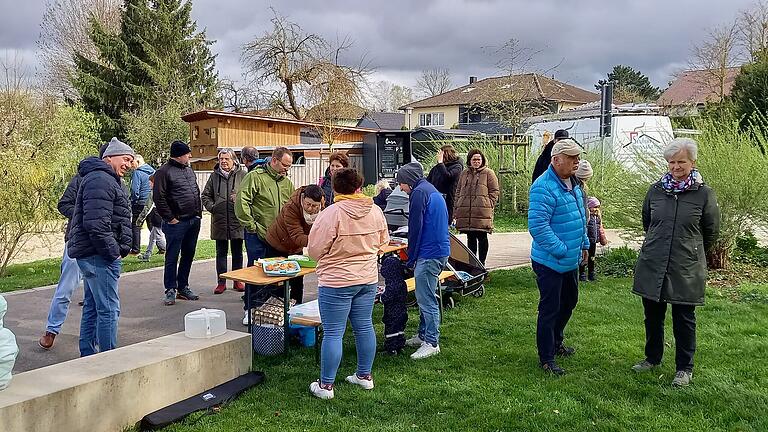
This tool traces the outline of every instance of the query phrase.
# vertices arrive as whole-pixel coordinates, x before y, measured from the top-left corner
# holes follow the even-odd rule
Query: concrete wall
[[[15,375],[9,388],[0,392],[0,431],[17,432],[80,432],[121,431],[139,421],[145,415],[223,383],[248,372],[252,363],[250,337],[247,333],[230,330],[226,334],[212,339],[190,339],[179,333],[54,365]]]

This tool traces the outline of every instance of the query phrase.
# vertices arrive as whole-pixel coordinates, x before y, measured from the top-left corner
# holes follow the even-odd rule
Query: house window
[[[306,165],[306,160],[305,155],[303,151],[292,151],[293,160],[292,165],[295,166],[302,166]]]
[[[439,112],[437,113],[423,113],[419,114],[419,126],[444,126],[444,112]]]
[[[459,106],[459,124],[475,123],[479,123],[483,121],[485,116],[481,109],[477,107]]]
[[[212,139],[216,139],[217,132],[217,128],[214,127],[210,129],[210,135]]]

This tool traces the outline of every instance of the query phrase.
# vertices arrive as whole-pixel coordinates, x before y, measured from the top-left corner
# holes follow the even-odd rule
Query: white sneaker
[[[374,388],[374,384],[372,378],[370,380],[366,379],[359,378],[356,373],[352,375],[346,377],[347,382],[361,386],[363,389],[370,390]]]
[[[315,381],[311,383],[309,388],[311,393],[315,396],[321,399],[332,399],[334,396],[334,389],[328,390],[321,387],[319,381]]]
[[[422,346],[425,342],[425,341],[421,339],[418,335],[416,335],[411,338],[407,340],[406,339],[405,345],[411,347],[418,347]]]
[[[440,348],[438,344],[438,346],[432,346],[431,344],[424,342],[417,351],[411,354],[411,358],[416,360],[425,358],[436,355],[440,352]]]
[[[249,315],[249,311],[245,311],[244,316],[242,323],[244,326],[248,326]]]

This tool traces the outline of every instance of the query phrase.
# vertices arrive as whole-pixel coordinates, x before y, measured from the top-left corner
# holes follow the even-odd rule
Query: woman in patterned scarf
[[[657,368],[661,363],[664,346],[664,323],[667,305],[671,303],[673,329],[676,351],[675,355],[676,373],[672,385],[676,387],[688,386],[693,376],[693,359],[696,346],[696,330],[695,307],[704,304],[704,292],[707,275],[706,253],[716,240],[719,232],[720,215],[714,191],[704,183],[703,178],[695,168],[698,150],[696,141],[686,138],[672,140],[663,153],[668,163],[668,173],[650,187],[644,202],[642,212],[643,225],[646,235],[635,270],[633,293],[641,296],[644,309],[646,338],[645,359],[634,365],[633,369],[639,373]]]

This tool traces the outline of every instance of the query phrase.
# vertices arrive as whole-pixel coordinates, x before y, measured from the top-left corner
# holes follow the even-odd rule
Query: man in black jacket
[[[163,220],[162,229],[166,237],[166,248],[164,274],[165,305],[174,305],[176,299],[195,300],[200,298],[189,289],[189,276],[196,248],[202,214],[202,205],[200,193],[195,174],[189,164],[192,149],[183,141],[174,141],[170,148],[170,159],[156,171],[154,179],[153,198],[157,212]]]
[[[75,204],[68,246],[69,255],[76,259],[84,280],[85,295],[82,314],[79,345],[81,356],[86,356],[116,348],[118,320],[120,309],[118,291],[118,283],[121,267],[121,259],[130,252],[132,238],[131,221],[131,209],[128,196],[122,186],[121,179],[131,167],[135,154],[131,147],[113,137],[103,153],[103,158],[91,157],[80,162],[78,172],[82,178]]]
[[[67,249],[70,234],[71,220],[73,216],[78,190],[82,179],[80,175],[76,173],[67,186],[57,205],[58,210],[67,220],[65,231],[65,244],[60,271],[61,275],[52,299],[47,320],[45,334],[37,341],[40,347],[47,350],[53,346],[55,338],[58,334],[67,316],[72,294],[81,281],[82,276],[76,260],[69,256]],[[101,157],[106,149],[107,143],[100,147],[99,156]]]
[[[562,139],[570,138],[567,130],[560,129],[555,132],[554,139],[547,143],[542,152],[538,158],[533,171],[532,179],[532,183],[547,170],[551,162],[551,152],[555,143]]]

